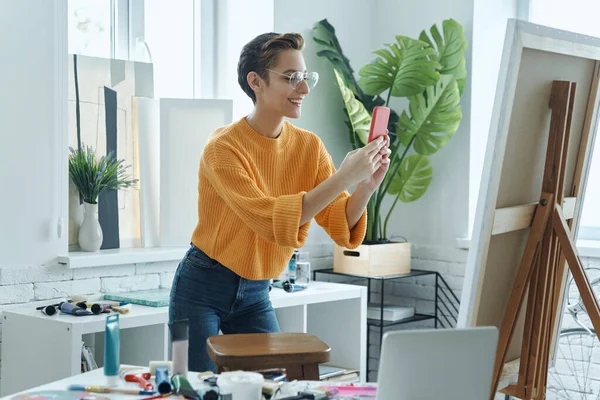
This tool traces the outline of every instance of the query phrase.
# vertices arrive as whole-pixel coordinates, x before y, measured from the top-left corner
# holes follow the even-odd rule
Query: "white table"
[[[95,344],[95,357],[99,366],[103,365],[103,337],[106,315],[78,317],[67,315],[46,316],[32,306],[3,312],[2,326],[2,359],[0,395],[4,396],[65,378],[80,374],[82,342]],[[271,299],[283,332],[305,332],[317,336],[331,347],[331,364],[359,370],[362,381],[366,379],[367,287],[316,281],[311,283],[308,289],[293,293],[287,293],[280,289],[272,289]],[[169,359],[168,307],[157,308],[133,305],[129,314],[120,316],[121,341],[121,364],[148,366],[150,361]]]
[[[101,386],[106,386],[102,367],[101,368],[85,373],[63,379],[23,391],[0,398],[0,400],[8,400],[18,394],[22,394],[30,392],[64,390],[70,385]],[[128,395],[115,393],[113,394],[98,394],[113,399],[121,398],[119,399],[127,398],[136,399],[152,396]],[[140,386],[136,383],[133,383],[121,381],[118,387],[128,388],[141,390]],[[198,385],[200,381],[197,373],[190,372],[188,375],[188,379],[192,385]],[[154,378],[150,381],[154,384]]]
[[[99,369],[75,376],[70,377],[50,383],[16,393],[9,396],[1,397],[0,400],[9,400],[16,395],[34,392],[45,391],[66,390],[69,385],[105,386],[105,379],[103,373],[103,368]],[[312,381],[298,381],[290,384],[292,386],[288,389],[303,390],[320,386],[326,386],[330,384],[326,382]],[[141,399],[153,396],[129,395],[114,393],[112,394],[99,394],[111,399]],[[189,382],[195,388],[200,387],[200,380],[197,373],[193,372],[189,372],[187,376]],[[121,381],[118,387],[137,389],[141,389],[137,383],[132,383]],[[155,385],[154,377],[149,381]],[[343,386],[346,384],[340,384],[336,383],[334,385]],[[376,384],[365,384],[369,386],[376,386]],[[127,365],[122,365],[122,367],[134,367]],[[167,398],[176,398],[176,396],[171,396]]]

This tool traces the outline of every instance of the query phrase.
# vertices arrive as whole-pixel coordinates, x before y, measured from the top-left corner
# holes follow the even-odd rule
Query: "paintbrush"
[[[110,306],[110,309],[121,314],[126,314],[130,312],[131,306],[130,304],[126,304],[128,305],[120,306]]]
[[[157,393],[154,391],[144,390],[123,388],[113,387],[91,386],[79,385],[68,385],[68,390],[75,391],[82,391],[94,393],[115,393],[137,395],[153,395]]]

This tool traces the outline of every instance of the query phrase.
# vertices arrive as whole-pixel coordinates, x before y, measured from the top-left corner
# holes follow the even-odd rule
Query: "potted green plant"
[[[84,216],[83,221],[79,229],[78,240],[81,250],[93,252],[100,249],[103,239],[103,233],[97,217],[99,196],[106,190],[117,190],[132,187],[137,183],[138,179],[133,179],[128,175],[127,170],[130,166],[125,166],[123,159],[117,160],[113,152],[105,156],[97,157],[95,150],[88,146],[83,146],[77,149],[70,148],[69,161],[69,176],[78,191],[84,206]]]
[[[334,71],[337,84],[344,102],[350,144],[353,149],[366,145],[373,107],[380,105],[389,106],[392,97],[408,99],[408,108],[399,113],[392,109],[388,126],[391,144],[390,167],[385,179],[377,192],[372,196],[367,209],[369,215],[367,233],[362,246],[362,253],[372,252],[376,247],[369,249],[364,246],[378,246],[393,257],[383,257],[379,251],[378,260],[362,260],[368,265],[377,262],[381,264],[398,263],[398,256],[403,257],[410,267],[410,249],[394,246],[388,235],[388,223],[397,204],[416,201],[424,195],[432,181],[433,173],[429,158],[440,150],[452,139],[460,124],[462,117],[460,100],[466,81],[466,64],[465,55],[467,43],[462,26],[453,19],[443,20],[441,33],[435,23],[427,33],[424,29],[418,39],[397,35],[394,42],[372,52],[377,56],[372,62],[360,67],[357,79],[348,59],[343,52],[332,25],[325,19],[316,23],[313,28],[313,39],[321,48],[316,54],[330,61]],[[335,258],[351,254],[360,256],[361,248],[354,251],[336,248]],[[386,196],[392,196],[394,202],[385,210],[382,202]],[[397,265],[387,271],[397,270]]]

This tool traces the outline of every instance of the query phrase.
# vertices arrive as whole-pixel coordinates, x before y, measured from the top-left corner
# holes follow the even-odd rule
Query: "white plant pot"
[[[97,204],[90,204],[84,201],[84,218],[79,230],[78,239],[80,247],[82,251],[93,252],[99,251],[103,241],[103,233],[97,216],[98,206]]]

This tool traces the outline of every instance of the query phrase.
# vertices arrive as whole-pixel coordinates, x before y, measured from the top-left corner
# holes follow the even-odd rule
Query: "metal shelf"
[[[385,328],[391,326],[403,324],[431,319],[435,319],[434,315],[414,313],[416,314],[412,317],[403,319],[395,321],[389,321],[383,320],[383,322],[379,319],[370,319],[372,318],[367,319],[367,324],[370,326],[377,327],[381,328],[381,327]]]
[[[371,304],[371,281],[381,281],[381,287],[377,302],[381,309],[384,308],[385,286],[382,281],[395,280],[401,280],[413,277],[430,275],[434,281],[435,289],[435,298],[431,300],[435,302],[435,310],[433,315],[416,313],[413,317],[395,321],[387,321],[383,319],[383,314],[378,318],[367,318],[367,326],[372,327],[379,328],[379,346],[383,339],[384,328],[418,321],[433,320],[434,328],[449,328],[456,325],[458,318],[458,313],[460,302],[448,284],[438,272],[432,271],[413,269],[409,273],[396,275],[382,276],[374,276],[336,272],[332,268],[313,270],[313,280],[316,280],[317,274],[334,275],[366,280],[368,293],[368,303]],[[369,336],[367,333],[367,361],[370,356]],[[367,376],[372,370],[367,367]]]
[[[374,280],[384,280],[401,279],[420,276],[427,275],[435,275],[437,272],[422,270],[414,269],[410,272],[406,274],[393,275],[381,276],[375,276],[335,272],[332,267],[327,269],[320,269],[312,271],[314,277],[318,273],[322,273],[332,275],[345,276],[365,279]]]

